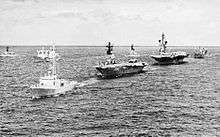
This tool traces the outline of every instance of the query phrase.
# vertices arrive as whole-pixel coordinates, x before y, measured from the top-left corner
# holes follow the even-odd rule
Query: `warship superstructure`
[[[140,57],[140,55],[135,51],[134,46],[132,43],[130,50],[130,54],[127,56],[132,57]]]
[[[58,76],[56,70],[56,61],[54,56],[53,59],[52,66],[44,76],[39,78],[39,84],[35,85],[32,85],[30,88],[32,89],[33,97],[31,98],[38,98],[52,96],[58,96],[62,94],[64,94],[68,91],[73,89],[75,87],[79,85],[79,83],[75,81],[70,81],[63,79],[58,78]]]
[[[190,55],[188,54],[187,53],[182,51],[172,52],[167,52],[166,49],[167,41],[165,41],[165,36],[163,32],[162,34],[162,38],[163,39],[159,40],[159,47],[160,45],[159,54],[157,55],[151,55],[150,57],[154,59],[158,64],[179,64],[185,62],[182,60]]]
[[[119,77],[128,74],[133,74],[138,73],[143,71],[143,69],[146,65],[146,63],[142,62],[138,62],[137,59],[131,59],[127,62],[121,63],[117,63],[115,58],[114,54],[112,54],[113,49],[113,45],[109,42],[107,46],[107,54],[108,58],[105,62],[99,63],[99,65],[94,67],[101,73],[101,76],[106,78],[109,77]]]

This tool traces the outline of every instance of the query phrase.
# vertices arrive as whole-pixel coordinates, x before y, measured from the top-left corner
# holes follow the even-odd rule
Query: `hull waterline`
[[[66,92],[71,90],[75,88],[79,85],[79,83],[72,81],[74,82],[72,82],[66,86],[64,87],[55,88],[54,86],[54,88],[38,87],[31,87],[33,96],[31,97],[34,98],[41,98],[46,97],[57,96],[65,94]]]
[[[151,54],[151,58],[153,58],[157,63],[158,64],[164,65],[175,64],[179,64],[184,63],[184,58],[188,57],[188,53],[187,55],[180,55],[171,57],[167,56],[162,56],[154,55],[156,56],[152,55]]]
[[[122,67],[110,68],[96,67],[96,68],[101,74],[102,77],[107,77],[105,78],[112,77],[118,77],[131,74],[135,74],[138,73],[143,72],[143,68],[146,66],[126,66]]]

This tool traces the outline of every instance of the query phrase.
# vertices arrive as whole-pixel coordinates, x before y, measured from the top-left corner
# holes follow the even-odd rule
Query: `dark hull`
[[[45,59],[35,56],[34,55],[35,62],[50,62],[50,59],[49,58],[45,58]]]
[[[187,55],[188,56],[179,55],[177,56],[171,56],[173,57],[169,56],[171,57],[167,56],[168,57],[162,56],[161,57],[155,56],[151,56],[151,58],[153,58],[156,62],[157,60],[157,63],[162,65],[173,64],[179,64],[184,63],[183,59],[189,56]]]
[[[204,58],[205,55],[204,54],[196,53],[192,56],[195,58],[199,58],[200,59]]]
[[[106,78],[111,77],[118,77],[131,74],[135,74],[138,73],[143,72],[143,68],[146,66],[123,66],[121,67],[108,68],[96,67],[96,68],[101,74],[101,76]]]

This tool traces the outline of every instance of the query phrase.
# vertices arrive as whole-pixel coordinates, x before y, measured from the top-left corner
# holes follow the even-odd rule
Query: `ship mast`
[[[132,43],[131,48],[131,50],[134,51],[135,49],[134,50],[134,45]]]
[[[55,80],[56,72],[56,66],[55,53],[55,44],[53,44],[53,50],[52,48],[53,52],[51,53],[55,54],[53,56],[52,69],[52,75],[54,76],[54,80]]]
[[[110,42],[109,41],[107,47],[106,45],[107,49],[107,55],[112,55],[113,48],[113,44],[112,46]]]
[[[165,53],[166,51],[167,40],[166,42],[165,39],[165,35],[166,34],[162,33],[162,39],[160,40],[159,41],[160,46],[163,46],[160,48],[160,52],[161,52]]]
[[[9,52],[9,46],[6,47],[6,52]]]

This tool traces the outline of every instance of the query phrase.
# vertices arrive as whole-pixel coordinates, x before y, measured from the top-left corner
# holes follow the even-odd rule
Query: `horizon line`
[[[28,45],[14,44],[8,44],[4,45],[0,45],[0,47],[5,47],[7,46],[11,47],[15,46],[13,47],[24,46],[35,46],[39,47],[40,46],[45,47],[54,46],[51,44],[52,45],[44,44],[46,45],[40,44],[32,44]],[[66,44],[62,45],[60,44],[56,45],[55,43],[55,46],[59,46],[60,47],[64,46],[68,47],[72,46],[70,47],[106,47],[106,45],[82,45],[84,44],[80,45],[79,44],[73,45],[72,44],[64,45]],[[171,45],[166,47],[220,47],[219,45],[204,45],[200,46],[196,45]],[[159,47],[158,45],[154,46],[152,45],[133,45],[136,47]],[[114,47],[132,47],[129,45],[117,45],[115,46],[114,44]]]

